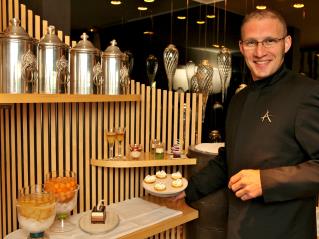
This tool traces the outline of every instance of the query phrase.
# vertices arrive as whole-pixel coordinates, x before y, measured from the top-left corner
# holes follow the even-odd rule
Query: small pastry
[[[144,182],[147,183],[154,183],[156,180],[156,176],[154,175],[148,175],[144,178]]]
[[[178,171],[174,173],[172,173],[171,178],[175,180],[176,179],[181,179],[182,178],[182,174]]]
[[[155,190],[160,191],[164,191],[166,189],[166,185],[164,183],[160,182],[158,184],[157,182],[154,186]]]
[[[156,177],[162,179],[166,178],[166,172],[163,170],[159,171],[156,172]]]
[[[181,179],[175,179],[177,180],[173,180],[171,184],[173,187],[182,187],[183,185],[183,183]]]

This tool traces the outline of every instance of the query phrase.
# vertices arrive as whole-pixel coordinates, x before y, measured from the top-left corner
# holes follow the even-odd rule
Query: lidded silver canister
[[[20,20],[16,18],[10,19],[10,24],[8,28],[0,35],[0,93],[31,93],[36,91],[37,71],[37,65],[35,53],[36,51],[36,40],[32,39],[24,29],[20,25]]]
[[[76,46],[71,49],[70,54],[70,93],[83,94],[102,93],[103,80],[102,67],[100,63],[100,53],[99,49],[95,48],[93,44],[88,40],[89,36],[85,33],[81,34],[81,39]]]
[[[47,30],[47,34],[42,37],[39,43],[38,48],[38,55],[39,77],[39,93],[64,93],[68,92],[69,73],[68,58],[68,46],[59,39],[55,32],[55,27],[51,25]]]
[[[114,95],[120,94],[121,93],[120,86],[120,73],[122,62],[123,54],[117,46],[116,40],[111,40],[111,45],[107,47],[107,48],[102,54],[102,67],[104,76],[105,84],[104,83],[105,94]]]

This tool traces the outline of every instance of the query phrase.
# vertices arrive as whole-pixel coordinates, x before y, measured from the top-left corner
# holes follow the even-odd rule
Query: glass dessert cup
[[[130,155],[132,159],[136,159],[140,158],[142,149],[142,145],[138,144],[133,144],[135,145],[130,145]]]
[[[121,127],[116,129],[116,139],[118,142],[118,153],[116,157],[117,158],[121,158],[123,157],[122,152],[123,148],[122,144],[123,144],[125,132],[125,128],[121,128]]]
[[[45,187],[45,191],[53,193],[55,197],[56,201],[56,219],[52,226],[51,225],[50,231],[55,232],[61,233],[71,231],[75,229],[75,225],[69,221],[69,216],[71,211],[76,207],[77,201],[77,194],[79,189],[79,185],[77,185],[76,176],[76,172],[66,171],[61,172],[63,173],[55,172],[51,172],[46,175]]]
[[[54,195],[51,193],[44,191],[43,185],[33,185],[35,186],[26,187],[20,190],[19,193],[16,206],[17,208],[18,220],[21,228],[29,232],[28,239],[36,238],[41,239],[46,239],[50,237],[44,232],[53,224],[56,213],[56,201]]]

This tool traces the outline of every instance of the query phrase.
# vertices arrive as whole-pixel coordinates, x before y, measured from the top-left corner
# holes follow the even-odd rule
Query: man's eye
[[[246,45],[249,46],[255,46],[257,44],[256,41],[252,41],[254,40],[250,41],[246,41]]]
[[[276,39],[265,39],[264,42],[264,44],[269,45],[276,43]]]

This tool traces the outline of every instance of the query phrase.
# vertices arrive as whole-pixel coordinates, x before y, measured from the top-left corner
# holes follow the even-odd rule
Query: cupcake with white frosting
[[[175,179],[177,180],[173,180],[171,184],[173,188],[174,187],[182,187],[183,185],[183,183],[182,179]]]
[[[165,171],[163,170],[159,171],[156,172],[156,177],[160,179],[163,179],[167,177],[165,176],[167,176]]]
[[[148,175],[144,178],[144,182],[147,183],[154,183],[156,180],[156,176],[154,175]]]
[[[154,185],[154,189],[158,191],[164,191],[166,189],[166,185],[164,183],[160,182],[159,182]]]
[[[181,179],[182,178],[182,174],[178,171],[176,172],[171,174],[171,178],[175,180],[177,179]]]

